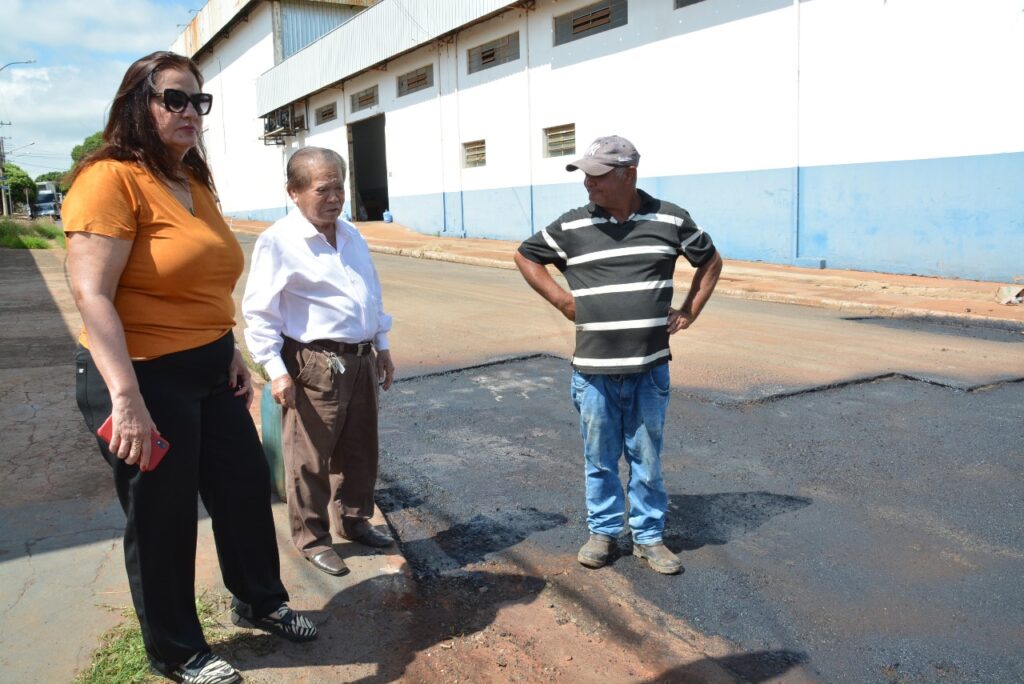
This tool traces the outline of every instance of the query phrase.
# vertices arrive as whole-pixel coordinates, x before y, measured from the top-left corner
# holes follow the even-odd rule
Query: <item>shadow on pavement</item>
[[[775,650],[746,653],[718,658],[709,658],[670,670],[653,679],[647,680],[642,684],[678,684],[682,682],[697,682],[704,681],[712,671],[720,667],[738,676],[742,681],[754,684],[775,679],[794,667],[808,663],[808,657],[804,653],[786,650]]]
[[[488,515],[478,514],[466,521],[458,522],[429,506],[422,496],[394,482],[376,491],[377,504],[396,527],[402,551],[415,577],[419,580],[452,572],[483,561],[486,556],[515,546],[533,534],[565,525],[568,520],[561,514],[545,512],[529,507],[511,510],[497,510]],[[419,516],[428,517],[435,522],[435,527],[446,524],[447,528],[439,530],[429,538],[414,538],[423,530],[404,526],[394,513],[419,509]]]
[[[410,663],[421,653],[454,637],[466,637],[486,629],[500,610],[511,604],[533,602],[545,588],[546,582],[539,578],[488,572],[472,572],[456,577],[434,577],[421,581],[412,595],[394,590],[395,577],[376,576],[336,594],[322,610],[305,612],[319,625],[320,637],[312,643],[282,645],[276,638],[262,635],[254,639],[247,635],[232,640],[217,649],[242,669],[280,670],[346,666],[371,666],[376,673],[349,681],[367,684],[400,681]]]
[[[35,254],[29,250],[0,249],[0,285],[5,295],[0,302],[0,339],[3,343],[4,352],[0,357],[0,369],[41,368],[51,367],[55,364],[71,364],[75,341],[62,324],[62,304],[66,308],[67,302],[54,301],[46,282],[63,278],[62,258],[54,254]],[[49,271],[46,278],[41,271],[41,267]]]
[[[109,468],[100,455],[94,437],[89,433],[76,406],[73,355],[79,318],[65,280],[63,250],[0,250],[0,285],[5,295],[0,302],[0,414],[3,436],[0,451],[0,485],[5,493],[0,508],[0,536],[3,540],[0,562],[108,541],[124,523],[107,510],[114,497]]]
[[[430,483],[415,491],[392,481],[378,491],[378,503],[400,535],[402,550],[426,597],[441,597],[445,607],[456,608],[445,619],[469,619],[470,628],[452,627],[462,633],[480,630],[495,618],[492,602],[530,599],[522,583],[537,582],[536,593],[549,587],[584,624],[600,625],[615,643],[640,651],[651,646],[653,636],[642,628],[668,616],[649,615],[641,623],[623,613],[622,602],[645,615],[644,603],[651,601],[660,606],[660,593],[651,586],[660,584],[650,570],[631,563],[628,536],[621,537],[608,571],[580,571],[571,555],[565,554],[562,542],[571,534],[566,515],[542,512],[521,503],[519,509],[493,508],[493,503],[476,499],[468,489],[457,494],[459,504],[453,511],[424,493]],[[722,545],[763,525],[775,516],[810,506],[811,498],[753,491],[670,496],[670,521],[665,540],[674,549],[692,550],[708,545]],[[767,681],[808,660],[808,655],[782,649],[704,660],[667,671],[652,682],[720,681],[723,668],[747,682]],[[637,596],[625,597],[610,570],[621,563],[620,571]],[[510,574],[479,573],[473,565],[485,562],[496,563]],[[417,642],[426,646],[437,641],[436,630]],[[460,521],[459,512],[487,510]],[[437,619],[437,614],[426,610],[426,620]],[[505,587],[494,592],[495,581]],[[479,605],[483,591],[486,606]],[[387,677],[402,673],[396,668]],[[559,484],[546,479],[548,487]]]
[[[410,564],[417,579],[438,575],[482,562],[488,554],[495,553],[511,547],[523,541],[533,533],[565,524],[566,520],[561,515],[528,510],[508,512],[499,518],[478,515],[466,522],[459,523],[427,540],[413,541],[402,545],[403,552]]]
[[[667,523],[664,538],[666,545],[675,551],[692,551],[707,545],[722,545],[761,526],[772,517],[804,508],[812,503],[812,499],[806,497],[776,494],[764,491],[719,493],[706,495],[670,495]]]

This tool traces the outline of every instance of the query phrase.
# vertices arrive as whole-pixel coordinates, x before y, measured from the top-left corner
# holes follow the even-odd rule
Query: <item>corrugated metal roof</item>
[[[245,20],[249,12],[264,0],[208,0],[179,35],[170,47],[171,51],[193,58],[219,36],[227,31],[236,22]],[[344,11],[353,13],[380,0],[305,0],[306,4],[326,6],[320,11],[326,13],[332,10],[331,5],[337,5]]]
[[[291,56],[363,11],[363,7],[335,3],[311,2],[307,0],[281,0],[282,52],[285,59]]]
[[[382,0],[259,77],[257,81],[257,110],[263,115],[459,28],[517,3],[501,0]]]
[[[192,58],[240,15],[249,10],[250,5],[256,5],[261,0],[210,0],[196,14],[185,29],[177,38],[171,46],[172,51]]]

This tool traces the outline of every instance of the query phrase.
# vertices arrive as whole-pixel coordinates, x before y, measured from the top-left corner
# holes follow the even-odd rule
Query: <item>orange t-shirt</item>
[[[231,294],[244,265],[242,250],[224,220],[209,189],[194,181],[190,182],[195,215],[190,214],[161,181],[139,164],[106,160],[92,164],[77,177],[61,208],[65,233],[86,232],[134,242],[117,288],[114,304],[124,328],[129,354],[134,359],[147,359],[208,344],[226,334],[234,325],[235,306]],[[83,330],[79,341],[88,348],[87,331]]]

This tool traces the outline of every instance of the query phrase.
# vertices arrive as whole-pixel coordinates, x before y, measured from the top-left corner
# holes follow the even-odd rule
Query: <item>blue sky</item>
[[[35,59],[35,64],[15,64],[0,71],[0,122],[11,123],[0,127],[9,159],[33,177],[51,170],[66,170],[71,165],[70,150],[87,136],[103,128],[107,109],[127,67],[136,59],[155,50],[168,49],[183,28],[177,24],[187,24],[206,1],[137,0],[0,0],[0,64]]]

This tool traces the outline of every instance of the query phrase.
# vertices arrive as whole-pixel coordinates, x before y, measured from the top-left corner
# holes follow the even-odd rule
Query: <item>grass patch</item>
[[[244,361],[251,371],[254,374],[261,378],[265,384],[270,382],[269,376],[264,366],[256,362],[251,354],[247,349],[243,349],[242,353]],[[257,402],[260,397],[256,397]]]
[[[123,611],[122,616],[124,620],[121,624],[107,631],[102,637],[100,646],[93,655],[90,665],[75,678],[76,684],[98,684],[106,682],[112,684],[129,684],[156,680],[149,670],[149,664],[143,645],[141,632],[133,610],[129,608]]]
[[[151,672],[143,644],[140,626],[133,609],[129,607],[122,612],[123,622],[102,635],[100,647],[94,652],[90,665],[75,678],[75,684],[132,684],[164,682],[164,678]],[[260,633],[238,632],[226,619],[230,605],[230,597],[205,593],[196,598],[196,608],[205,637],[212,648],[222,656],[242,647],[261,655],[271,652],[275,649],[272,639]]]
[[[48,249],[55,246],[65,247],[65,237],[62,229],[50,220],[29,221],[9,219],[0,219],[0,247],[16,249]]]

